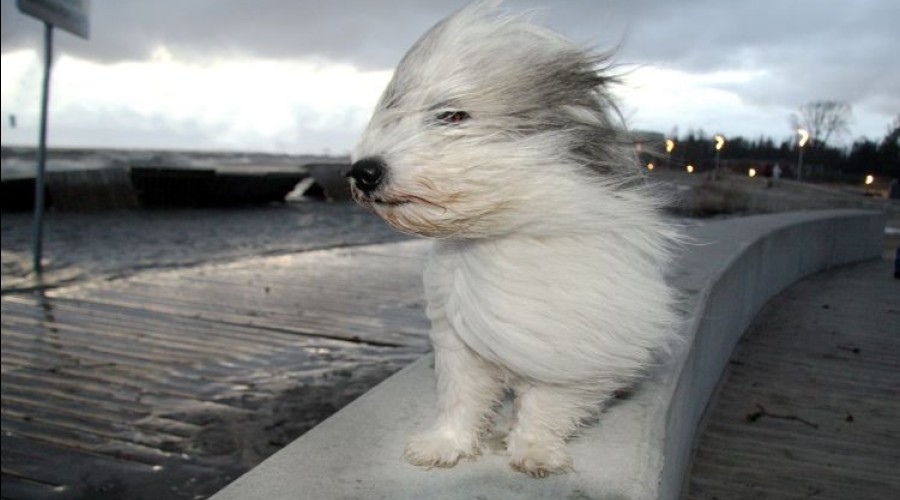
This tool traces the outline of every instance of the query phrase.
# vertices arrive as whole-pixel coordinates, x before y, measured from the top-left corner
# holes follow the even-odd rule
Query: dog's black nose
[[[348,176],[354,179],[356,187],[366,193],[372,192],[381,184],[385,177],[386,169],[384,162],[380,158],[374,157],[360,159],[352,165]]]

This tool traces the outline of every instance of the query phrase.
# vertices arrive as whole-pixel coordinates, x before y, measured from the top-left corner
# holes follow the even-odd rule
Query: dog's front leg
[[[439,323],[432,333],[435,355],[435,368],[437,379],[437,419],[431,429],[412,438],[405,448],[405,457],[411,464],[429,467],[452,467],[461,459],[477,456],[481,451],[481,437],[491,422],[495,406],[502,395],[503,388],[496,369],[487,363],[460,341],[447,324],[442,329]]]
[[[591,407],[584,403],[594,401],[596,395],[591,392],[568,387],[538,384],[524,384],[516,389],[515,412],[515,422],[511,431],[507,438],[507,447],[511,456],[510,464],[514,469],[528,474],[534,477],[543,477],[551,474],[565,472],[573,469],[573,463],[566,450],[566,441],[576,430],[583,420],[591,414]]]

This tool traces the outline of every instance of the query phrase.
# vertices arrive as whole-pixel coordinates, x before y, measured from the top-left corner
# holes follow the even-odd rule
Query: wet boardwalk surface
[[[420,277],[426,247],[419,241],[250,259],[231,264],[183,270],[144,273],[121,281],[56,289],[37,294],[6,294],[2,299],[2,498],[205,498],[342,406],[428,350]]]
[[[695,447],[695,457],[685,498],[694,499],[900,499],[900,304],[900,281],[892,277],[892,261],[884,259],[849,266],[814,276],[796,284],[769,303],[758,316],[731,359],[718,394],[707,411],[707,426]]]

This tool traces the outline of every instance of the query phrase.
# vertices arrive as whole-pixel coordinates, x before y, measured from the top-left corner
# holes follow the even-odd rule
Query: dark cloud
[[[352,63],[361,68],[388,68],[396,64],[406,46],[410,45],[425,28],[465,2],[420,2],[412,0],[372,1],[358,0],[306,1],[284,0],[192,0],[188,2],[180,0],[100,0],[92,3],[90,42],[67,36],[60,36],[57,43],[61,51],[83,58],[103,62],[115,62],[147,59],[156,47],[165,45],[169,51],[181,57],[204,59],[232,55],[279,59],[318,58]],[[17,12],[12,2],[2,2],[2,52],[38,46],[41,34],[40,23]]]
[[[896,64],[900,38],[900,3],[896,0],[757,0],[736,1],[708,0],[567,1],[509,0],[510,11],[537,8],[540,21],[582,42],[603,48],[623,42],[617,61],[699,73],[733,70],[757,71],[762,75],[745,83],[722,85],[750,104],[793,107],[814,99],[840,99],[888,117],[895,116],[900,106],[900,64]],[[87,42],[68,35],[57,37],[59,50],[87,59],[108,63],[146,59],[161,44],[179,58],[205,60],[232,55],[279,59],[317,59],[350,63],[362,69],[386,69],[395,65],[410,44],[433,23],[466,3],[462,1],[382,0],[155,0],[95,0],[92,4],[92,38]],[[12,1],[2,1],[2,52],[40,45],[41,24],[18,13]]]
[[[244,0],[97,0],[92,3],[92,38],[88,43],[67,36],[59,40],[63,49],[84,58],[112,62],[147,58],[156,45],[166,44],[171,50],[206,57],[232,52],[272,58],[318,57],[352,62],[361,67],[390,67],[417,36],[439,19],[466,3],[462,1],[380,0],[258,0],[251,2]],[[522,0],[506,2],[512,10],[536,8],[542,21],[582,42],[614,43],[625,35],[624,55],[638,60],[633,62],[660,62],[693,71],[713,70],[723,65],[741,65],[740,54],[750,47],[760,52],[784,46],[807,46],[809,58],[826,58],[835,46],[854,47],[862,37],[880,36],[886,38],[879,53],[885,57],[895,51],[900,38],[895,25],[900,16],[900,4],[894,0],[867,0],[848,2],[840,0],[760,1],[726,2],[722,0],[603,2],[592,0],[556,1]],[[13,2],[2,2],[2,48],[4,52],[38,44],[40,32],[38,23],[14,11]]]

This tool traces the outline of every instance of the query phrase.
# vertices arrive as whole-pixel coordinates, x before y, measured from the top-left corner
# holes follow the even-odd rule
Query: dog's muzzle
[[[348,176],[354,180],[354,186],[368,196],[370,194],[379,187],[385,179],[387,169],[384,161],[376,157],[367,157],[359,160],[352,164]]]

